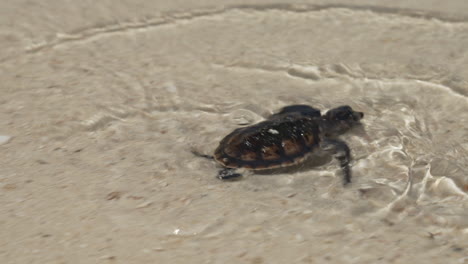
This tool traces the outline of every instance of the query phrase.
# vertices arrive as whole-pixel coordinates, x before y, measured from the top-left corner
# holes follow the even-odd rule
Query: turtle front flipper
[[[331,139],[324,139],[320,144],[320,148],[326,152],[330,153],[332,155],[339,161],[343,174],[343,184],[346,185],[351,183],[351,170],[349,165],[351,158],[350,150],[347,144],[341,140]]]
[[[236,170],[232,168],[223,168],[223,169],[219,171],[217,178],[223,180],[237,180],[241,178],[242,176],[242,174],[236,172]]]

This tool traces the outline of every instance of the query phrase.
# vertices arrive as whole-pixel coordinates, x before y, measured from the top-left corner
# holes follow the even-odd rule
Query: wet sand
[[[376,4],[372,1],[309,1],[274,4],[268,1],[201,1],[196,3],[135,1],[76,3],[49,0],[34,4],[26,1],[7,1],[0,4],[0,221],[0,263],[468,263],[468,28],[468,3],[460,0],[446,4],[436,1],[409,1],[397,4]],[[238,127],[260,121],[282,107],[291,104],[309,104],[324,111],[345,103],[366,114],[363,123],[365,130],[347,134],[342,137],[351,147],[353,156],[353,184],[345,188],[341,185],[340,170],[334,160],[318,165],[307,163],[296,170],[265,174],[247,173],[240,182],[223,182],[215,178],[218,168],[214,162],[194,157],[191,148],[210,155],[224,135]]]

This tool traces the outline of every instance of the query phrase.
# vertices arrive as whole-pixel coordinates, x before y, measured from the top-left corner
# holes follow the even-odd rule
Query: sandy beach
[[[132,0],[91,2],[6,0],[0,3],[0,263],[250,263],[468,263],[468,1],[462,1],[335,1],[154,1]],[[286,105],[309,104],[325,112],[338,105],[349,105],[365,114],[362,121],[364,130],[341,136],[351,148],[353,178],[351,186],[343,187],[340,168],[332,158],[316,165],[310,160],[293,170],[264,173],[245,172],[241,181],[224,182],[216,178],[220,166],[216,162],[193,156],[191,149],[211,155],[221,139],[234,129],[261,121]]]

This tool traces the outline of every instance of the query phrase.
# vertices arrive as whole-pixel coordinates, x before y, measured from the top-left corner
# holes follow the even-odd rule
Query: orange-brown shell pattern
[[[283,114],[277,114],[262,122],[254,125],[237,129],[222,139],[214,154],[215,160],[225,167],[230,168],[246,168],[254,170],[271,169],[281,167],[285,167],[297,164],[303,161],[306,157],[319,143],[319,135],[318,116],[305,115],[298,112]]]

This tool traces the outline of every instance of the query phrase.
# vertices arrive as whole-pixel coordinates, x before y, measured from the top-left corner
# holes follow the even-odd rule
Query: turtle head
[[[325,133],[331,135],[337,135],[341,134],[354,127],[360,124],[360,120],[363,118],[364,114],[361,112],[354,111],[350,106],[344,105],[346,106],[341,106],[330,110],[323,116],[324,124],[323,128]]]

